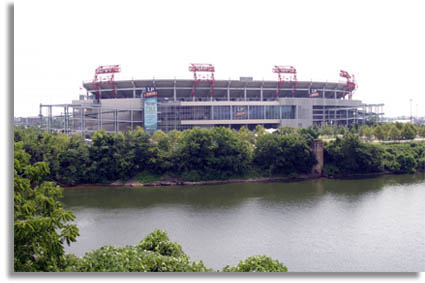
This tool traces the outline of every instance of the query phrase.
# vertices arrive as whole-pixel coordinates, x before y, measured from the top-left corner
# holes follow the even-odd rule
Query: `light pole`
[[[412,101],[414,100],[410,99],[409,102],[410,100],[410,122],[413,123],[412,110]]]

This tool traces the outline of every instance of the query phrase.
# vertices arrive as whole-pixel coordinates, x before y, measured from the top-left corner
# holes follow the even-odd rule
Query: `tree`
[[[404,139],[415,139],[416,135],[417,134],[416,129],[413,124],[409,123],[405,123],[402,127],[401,133],[401,137]]]
[[[423,126],[418,126],[418,135],[423,138],[425,138],[425,125],[421,125]]]
[[[286,126],[282,126],[278,128],[278,130],[274,133],[282,135],[287,135],[296,133],[296,129],[293,127]]]
[[[266,256],[252,256],[254,257],[249,257],[243,261],[240,261],[238,265],[233,267],[227,266],[223,268],[223,272],[288,272],[288,268],[278,261],[270,258]]]
[[[311,148],[307,143],[307,142],[302,136],[295,134],[282,135],[266,134],[266,135],[259,137],[256,144],[254,154],[254,163],[262,169],[270,174],[280,174],[309,173],[311,170],[313,165],[317,162]]]
[[[182,145],[176,157],[179,161],[178,166],[178,171],[184,173],[186,179],[195,181],[201,179],[221,179],[242,174],[247,167],[251,159],[251,150],[247,141],[243,141],[238,137],[237,133],[227,128],[221,127],[215,127],[211,129],[202,129],[198,127],[194,128],[183,132]]]
[[[373,131],[373,135],[374,135],[376,139],[381,140],[385,140],[386,138],[386,133],[382,127],[382,126],[379,125],[375,127]]]
[[[362,143],[358,136],[350,133],[342,138],[338,138],[334,141],[332,141],[325,145],[325,150],[324,154],[325,162],[325,168],[332,168],[333,173],[336,175],[353,174],[357,173],[361,174],[379,172],[383,171],[383,163],[382,165],[384,150],[378,145],[367,143]]]
[[[389,138],[392,140],[399,140],[401,136],[401,133],[399,129],[394,125],[390,128],[390,129],[388,133]]]
[[[366,126],[366,128],[364,130],[364,136],[365,136],[367,141],[370,141],[371,140],[373,135],[373,131],[370,127]]]
[[[73,272],[213,272],[214,270],[206,267],[202,261],[198,262],[193,262],[183,251],[179,244],[170,241],[166,232],[161,230],[155,230],[144,238],[140,243],[134,246],[117,247],[113,246],[105,246],[87,253],[81,259],[74,256],[68,256],[68,265],[64,271]],[[288,268],[278,261],[265,256],[250,257],[233,267],[227,266],[221,271],[225,272],[287,272]]]
[[[306,140],[308,145],[311,146],[313,145],[313,141],[319,137],[319,132],[313,127],[312,126],[305,128],[301,128],[297,131],[299,135],[300,135]]]
[[[22,143],[15,143],[14,176],[14,271],[58,271],[65,267],[64,246],[65,241],[68,245],[75,240],[79,234],[76,226],[72,224],[65,224],[75,219],[73,213],[64,209],[62,204],[59,200],[62,196],[63,189],[52,182],[43,182],[43,178],[49,173],[49,166],[44,162],[38,162],[33,165],[29,165],[30,156],[23,149]]]
[[[265,128],[261,125],[257,125],[254,130],[254,133],[256,137],[262,136],[262,135],[266,134],[266,132]]]
[[[243,126],[237,132],[237,136],[238,136],[240,140],[244,141],[250,145],[251,148],[255,143],[255,137],[256,139],[254,132],[250,131],[247,127]]]
[[[328,136],[333,135],[335,134],[334,129],[330,126],[326,124],[325,125],[324,124],[320,130],[320,134],[322,135],[324,135]]]

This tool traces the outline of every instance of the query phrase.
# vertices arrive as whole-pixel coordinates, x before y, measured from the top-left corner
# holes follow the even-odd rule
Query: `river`
[[[76,242],[66,247],[66,252],[81,256],[87,251],[106,245],[135,245],[156,228],[166,230],[171,240],[179,243],[193,261],[202,260],[209,268],[220,269],[226,265],[235,265],[241,260],[253,255],[267,255],[284,263],[291,272],[340,272],[370,271],[389,272],[393,271],[412,272],[425,271],[425,174],[415,174],[348,180],[317,179],[298,182],[278,183],[251,183],[205,186],[118,188],[106,187],[65,189],[63,200],[66,208],[74,212],[80,233]]]

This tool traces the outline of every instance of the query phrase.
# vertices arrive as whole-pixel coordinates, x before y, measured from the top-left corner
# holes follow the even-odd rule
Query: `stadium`
[[[268,128],[277,128],[281,126],[304,127],[315,125],[341,125],[362,124],[369,120],[380,120],[383,114],[383,104],[365,104],[359,100],[353,99],[353,94],[357,87],[354,77],[345,71],[340,71],[340,76],[346,81],[340,82],[298,81],[296,69],[291,66],[274,66],[272,70],[278,77],[273,81],[255,80],[251,77],[242,77],[238,80],[215,80],[215,67],[210,64],[191,64],[188,69],[193,73],[194,79],[150,79],[114,80],[114,74],[120,72],[120,65],[102,66],[96,69],[95,76],[92,81],[83,82],[84,94],[70,104],[40,105],[40,116],[45,129],[73,133],[89,134],[101,129],[111,132],[131,130],[141,126],[151,133],[158,129],[167,132],[174,130],[183,130],[198,126],[202,128],[221,126],[237,129],[243,126],[253,130],[258,124]]]

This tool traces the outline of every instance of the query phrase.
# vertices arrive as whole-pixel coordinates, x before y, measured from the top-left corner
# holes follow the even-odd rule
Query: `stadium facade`
[[[122,80],[97,83],[89,82],[82,83],[86,94],[69,104],[40,105],[40,115],[45,122],[44,128],[51,130],[55,129],[68,133],[89,134],[103,128],[108,132],[114,132],[130,130],[140,126],[152,132],[158,129],[167,132],[175,129],[182,130],[198,126],[204,128],[222,126],[237,129],[243,126],[253,129],[258,125],[262,125],[266,128],[276,128],[281,126],[306,127],[313,125],[339,125],[362,124],[369,120],[379,120],[383,114],[383,104],[365,104],[359,100],[352,99],[352,89],[345,83],[297,81],[295,85],[287,82],[255,80],[249,77],[241,77],[240,80],[192,80],[170,79],[156,80],[152,79],[138,80]]]

